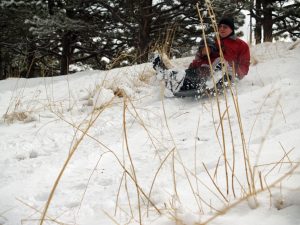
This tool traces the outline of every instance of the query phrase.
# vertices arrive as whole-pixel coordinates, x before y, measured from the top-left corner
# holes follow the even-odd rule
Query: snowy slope
[[[110,224],[200,224],[208,221],[208,224],[242,225],[285,225],[300,224],[300,184],[299,180],[300,144],[300,78],[299,73],[300,43],[291,49],[292,43],[268,43],[252,47],[251,52],[253,64],[248,75],[235,86],[238,94],[235,102],[229,91],[217,101],[213,99],[196,100],[189,98],[162,98],[163,87],[156,79],[150,63],[107,71],[85,71],[74,75],[51,78],[21,79],[9,79],[0,82],[0,113],[3,117],[0,126],[0,224],[6,225],[23,224],[39,224],[52,189],[54,194],[47,209],[44,224],[78,224],[87,225]],[[183,58],[172,61],[176,67],[185,68],[193,58]],[[244,154],[248,155],[253,178],[245,167]],[[238,103],[240,118],[234,104]],[[250,189],[257,194],[249,197]]]

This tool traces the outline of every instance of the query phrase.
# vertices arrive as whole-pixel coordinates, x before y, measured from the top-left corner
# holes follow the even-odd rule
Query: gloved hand
[[[204,63],[200,60],[194,59],[190,65],[189,68],[196,69],[202,65]]]
[[[246,76],[244,75],[237,75],[236,77],[240,80],[241,80]]]
[[[194,67],[193,63],[189,63],[191,64],[189,65],[188,69],[194,69]]]

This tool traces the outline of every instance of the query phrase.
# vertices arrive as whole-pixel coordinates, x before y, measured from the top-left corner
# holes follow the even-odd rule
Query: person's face
[[[203,56],[207,55],[207,51],[208,50],[208,54],[212,53],[211,52],[211,50],[209,46],[207,49],[206,51],[206,49],[204,46],[201,50],[201,52],[202,56]]]
[[[224,38],[228,36],[232,33],[233,30],[227,25],[223,24],[221,24],[218,26],[220,37],[223,38]]]

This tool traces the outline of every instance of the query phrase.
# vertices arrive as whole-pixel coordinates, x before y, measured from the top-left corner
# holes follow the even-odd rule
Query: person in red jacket
[[[215,71],[216,67],[220,62],[219,54],[217,49],[216,44],[214,39],[210,37],[205,37],[207,38],[201,40],[195,58],[189,66],[189,68],[183,71],[181,70],[167,69],[159,55],[155,56],[153,60],[153,67],[157,73],[157,78],[160,80],[164,80],[166,89],[170,90],[174,95],[178,92],[186,91],[191,90],[197,90],[201,89],[200,92],[205,91],[206,85],[207,80],[209,80],[211,76],[211,67]],[[211,66],[209,62],[208,55],[211,63]],[[216,69],[221,71],[221,68]]]
[[[219,25],[219,29],[221,40],[221,46],[225,60],[224,62],[220,59],[218,50],[217,49],[218,44],[214,39],[207,37],[200,42],[198,51],[196,54],[195,58],[190,65],[188,69],[181,71],[167,69],[159,55],[153,58],[153,67],[157,73],[157,79],[165,81],[165,86],[167,90],[171,91],[171,94],[164,95],[169,96],[201,96],[214,95],[217,93],[222,93],[223,89],[229,85],[228,78],[231,82],[234,76],[233,71],[234,71],[239,79],[241,79],[248,73],[250,61],[250,54],[248,45],[240,39],[235,36],[234,31],[234,25],[233,20],[225,18],[220,21]],[[228,75],[224,73],[224,65],[226,65]],[[212,74],[215,79],[210,79]],[[208,54],[210,59],[211,65],[210,64],[208,58]],[[205,41],[207,46],[208,48],[205,47]]]
[[[240,39],[235,35],[234,26],[234,22],[233,18],[225,17],[220,20],[218,24],[218,28],[220,37],[220,45],[216,43],[218,47],[221,47],[225,59],[230,66],[229,70],[233,70],[236,74],[239,79],[241,79],[247,74],[249,70],[250,60],[250,52],[249,47],[247,43]]]

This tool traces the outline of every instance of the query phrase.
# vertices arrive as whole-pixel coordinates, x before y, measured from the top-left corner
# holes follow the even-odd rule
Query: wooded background
[[[206,33],[213,35],[211,24],[211,19],[208,14],[205,0],[196,1],[191,0],[66,0],[1,0],[0,7],[0,80],[9,77],[24,77],[28,78],[40,76],[53,76],[67,74],[73,72],[70,65],[79,65],[95,69],[108,69],[121,66],[147,62],[150,53],[155,46],[164,46],[166,51],[171,55],[179,57],[190,51],[191,47],[197,45],[196,40],[202,36],[201,28],[196,7],[197,2],[204,20]],[[226,15],[234,17],[237,29],[245,23],[245,11],[251,16],[250,30],[254,32],[254,40],[248,40],[256,44],[282,38],[288,38],[293,41],[300,37],[300,0],[287,0],[283,1],[275,0],[210,0],[217,20]]]

